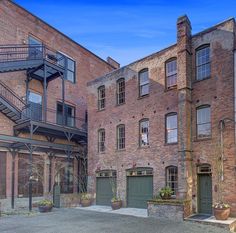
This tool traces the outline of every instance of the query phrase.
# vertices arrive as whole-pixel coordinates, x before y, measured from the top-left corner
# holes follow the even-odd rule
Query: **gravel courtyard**
[[[0,217],[0,232],[3,233],[224,233],[229,232],[220,228],[187,222],[181,222],[159,221],[154,219],[120,215],[116,214],[101,213],[77,209],[59,209],[49,213],[41,214],[37,213],[30,216],[19,216]]]

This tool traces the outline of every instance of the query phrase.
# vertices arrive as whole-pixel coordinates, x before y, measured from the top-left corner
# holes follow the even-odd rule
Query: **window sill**
[[[137,99],[139,100],[142,99],[149,97],[149,94],[141,96],[140,95]]]
[[[148,146],[139,146],[138,149],[149,149],[150,147],[150,145],[146,145]]]
[[[164,92],[168,92],[173,90],[177,90],[177,85],[175,85],[168,88],[165,88]]]
[[[119,153],[120,152],[125,152],[127,150],[125,149],[116,149],[116,151],[114,151]]]
[[[201,138],[196,138],[192,141],[196,142],[207,141],[212,140],[212,138],[210,135],[209,137]]]
[[[202,81],[204,81],[212,78],[211,77],[210,75],[209,77],[207,77],[203,79],[199,80],[195,79],[193,82],[193,84],[198,83]]]
[[[117,107],[125,105],[125,101],[124,103],[114,105]]]
[[[175,142],[171,143],[165,143],[164,146],[179,145],[178,144],[178,142]]]
[[[100,112],[105,111],[105,107],[104,109],[100,109],[100,111],[98,108],[97,112]]]

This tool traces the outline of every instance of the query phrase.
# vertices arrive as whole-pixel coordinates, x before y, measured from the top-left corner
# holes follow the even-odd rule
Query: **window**
[[[210,49],[209,45],[207,46],[203,46],[196,50],[196,79],[198,80],[202,80],[206,78],[210,77],[211,70],[210,67]]]
[[[125,148],[125,125],[122,124],[122,125],[117,126],[117,150],[120,150]]]
[[[168,89],[174,86],[176,86],[177,82],[177,59],[175,58],[173,59],[172,59],[166,62],[166,88]]]
[[[144,146],[150,145],[149,144],[149,121],[148,119],[144,119],[140,121],[139,125],[140,129],[139,128],[140,132],[139,143],[141,147]]]
[[[25,109],[26,113],[26,116],[33,120],[37,121],[41,121],[42,119],[42,96],[40,94],[32,92],[33,91],[28,91],[28,101],[29,107]]]
[[[29,155],[27,154],[19,154],[18,167],[18,196],[21,197],[28,197],[29,193],[29,177],[31,164],[29,161]],[[33,155],[32,170],[32,195],[35,196],[42,196],[43,194],[44,170],[44,165],[45,161],[44,160],[41,156],[37,155]]]
[[[31,36],[29,36],[28,39],[28,44],[30,45],[29,48],[29,58],[32,59],[42,59],[43,57],[43,49],[42,42],[39,40]]]
[[[149,94],[149,80],[148,69],[145,69],[139,72],[139,94],[140,96],[144,96]]]
[[[106,109],[105,108],[105,86],[100,86],[98,89],[98,110]]]
[[[211,135],[211,115],[210,106],[201,106],[197,108],[197,137],[200,138],[210,137]]]
[[[59,52],[57,54],[57,61],[58,65],[59,65],[65,68],[65,79],[71,81],[73,83],[75,83],[76,78],[75,77],[75,72],[76,62],[72,59],[70,58],[66,55]]]
[[[118,80],[117,83],[117,105],[124,104],[125,102],[125,80],[126,79],[122,78]]]
[[[0,188],[0,199],[2,198],[6,198],[6,152],[0,152],[0,185],[1,183]]]
[[[73,193],[73,185],[74,177],[73,172],[74,174],[73,167],[73,161],[62,161],[61,164],[62,164],[62,168],[60,169],[59,180],[60,185],[61,189],[61,193]]]
[[[63,104],[61,103],[57,103],[57,124],[69,126],[70,127],[74,127],[75,125],[75,108],[69,105],[65,104],[64,105],[64,120],[63,117]]]
[[[170,187],[173,192],[172,196],[173,195],[176,195],[178,186],[178,171],[176,166],[170,166],[166,168],[166,186]]]
[[[166,143],[176,143],[178,140],[178,128],[177,123],[178,125],[177,120],[177,113],[170,113],[166,115]]]
[[[105,129],[100,129],[98,132],[98,151],[100,152],[104,152],[105,150]]]

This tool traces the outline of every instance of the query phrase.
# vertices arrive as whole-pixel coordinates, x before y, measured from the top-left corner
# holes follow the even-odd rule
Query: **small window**
[[[144,119],[142,120],[141,120],[139,124],[140,130],[140,136],[139,141],[140,147],[146,146],[149,145],[149,121],[148,119]]]
[[[70,127],[74,127],[75,125],[75,108],[72,106],[65,104],[64,105],[64,120],[63,117],[63,104],[61,103],[57,103],[57,124],[69,126]]]
[[[32,59],[42,59],[43,57],[43,45],[41,41],[31,36],[28,37],[29,51],[28,50],[29,54],[29,58]]]
[[[117,105],[120,105],[125,103],[125,80],[126,79],[122,78],[118,80],[117,83]]]
[[[139,93],[140,97],[144,96],[149,94],[149,80],[148,69],[145,69],[139,72]]]
[[[117,150],[125,149],[125,125],[122,124],[122,125],[117,126]]]
[[[75,83],[76,78],[75,77],[75,72],[76,62],[72,59],[70,58],[66,55],[59,52],[57,54],[57,61],[58,65],[64,67],[65,69],[65,79],[72,82],[73,83]]]
[[[200,138],[210,137],[211,135],[211,115],[210,106],[201,106],[197,108],[197,137]]]
[[[177,113],[171,113],[166,115],[166,143],[176,143],[178,140],[178,126],[177,117]]]
[[[207,78],[210,77],[211,70],[210,67],[210,48],[209,46],[205,46],[196,50],[196,79],[198,80],[202,80]]]
[[[104,152],[105,150],[105,129],[100,129],[98,132],[98,151],[100,152]]]
[[[178,170],[176,166],[171,166],[166,168],[166,186],[170,187],[173,193],[172,195],[176,196],[177,192],[178,184]]]
[[[177,82],[177,59],[175,58],[173,59],[172,59],[166,62],[166,88],[169,89],[172,87],[176,86]]]
[[[100,110],[105,109],[105,86],[102,86],[98,88],[98,109]]]

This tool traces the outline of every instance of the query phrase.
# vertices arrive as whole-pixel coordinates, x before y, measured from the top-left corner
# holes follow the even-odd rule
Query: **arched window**
[[[149,94],[149,78],[148,69],[146,68],[142,70],[139,73],[139,96],[141,97]]]
[[[165,63],[166,82],[166,89],[169,89],[176,86],[177,84],[177,60],[176,58],[172,58],[168,60]]]
[[[177,113],[173,112],[174,113],[170,113],[166,114],[165,120],[165,124],[166,130],[165,129],[166,134],[165,141],[166,139],[166,143],[176,143],[178,140],[178,126],[177,117]]]
[[[142,119],[141,121],[140,119],[139,126],[139,130],[140,134],[139,139],[139,143],[140,147],[143,147],[149,145],[149,119]]]
[[[98,152],[104,152],[105,150],[105,129],[99,129],[98,132]]]
[[[98,110],[106,109],[105,108],[105,86],[103,85],[104,86],[100,86],[98,89]]]
[[[211,110],[209,105],[202,105],[197,108],[197,121],[196,119],[197,125],[197,137],[199,138],[203,138],[210,137],[211,135]]]
[[[203,45],[196,49],[196,79],[198,80],[202,80],[210,77],[211,72],[210,63],[210,46],[208,43],[207,45]]]
[[[121,79],[117,80],[117,105],[120,105],[125,103],[125,79],[123,78],[119,78]]]
[[[173,193],[174,194],[171,194],[175,196],[177,192],[178,186],[178,170],[176,166],[170,166],[166,168],[166,186],[170,187]]]
[[[117,150],[125,149],[125,125],[123,124],[121,124],[117,126]]]

